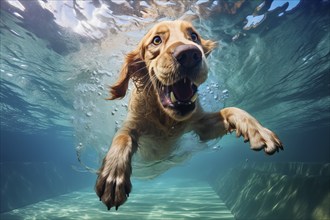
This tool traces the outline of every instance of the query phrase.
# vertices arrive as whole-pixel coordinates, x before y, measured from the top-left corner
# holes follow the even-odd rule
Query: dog
[[[135,86],[130,99],[127,117],[122,126],[117,132],[99,170],[95,188],[97,194],[100,199],[108,208],[115,207],[116,209],[126,201],[132,188],[130,178],[132,171],[132,155],[137,152],[145,162],[160,161],[171,155],[175,148],[173,147],[178,139],[185,133],[190,132],[196,133],[201,141],[214,139],[236,130],[236,137],[243,136],[245,142],[249,142],[253,150],[263,150],[270,155],[283,149],[282,143],[274,133],[261,125],[256,119],[243,110],[233,107],[228,107],[216,112],[204,112],[198,98],[198,87],[207,80],[208,72],[206,58],[217,45],[214,41],[203,39],[189,21],[164,21],[157,24],[144,36],[138,47],[127,55],[121,70],[118,81],[111,87],[109,100],[119,99],[125,97],[130,80],[132,80]]]

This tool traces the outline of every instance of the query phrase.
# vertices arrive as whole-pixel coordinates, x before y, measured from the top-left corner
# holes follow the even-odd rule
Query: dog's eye
[[[162,40],[160,36],[155,36],[153,39],[152,43],[155,45],[158,45],[162,43]]]
[[[191,40],[195,42],[198,41],[198,35],[195,33],[191,33]]]

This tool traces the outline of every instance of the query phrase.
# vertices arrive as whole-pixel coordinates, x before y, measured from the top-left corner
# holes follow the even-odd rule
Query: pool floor
[[[79,220],[84,219],[132,219],[136,220],[141,219],[150,219],[154,220],[161,219],[221,219],[231,220],[235,218],[227,207],[209,185],[207,182],[196,182],[196,180],[186,180],[168,179],[161,181],[133,181],[133,189],[127,202],[116,211],[113,207],[109,212],[104,204],[101,203],[93,190],[93,187],[80,191],[73,192],[46,200],[4,213],[0,214],[0,219],[9,220],[23,219],[27,220],[34,219],[75,219]]]

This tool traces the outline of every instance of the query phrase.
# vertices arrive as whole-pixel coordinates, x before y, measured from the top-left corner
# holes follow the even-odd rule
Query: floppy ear
[[[203,51],[206,57],[212,52],[212,50],[216,48],[217,46],[217,42],[213,42],[215,41],[201,39],[201,43],[202,45]]]
[[[120,72],[119,77],[117,81],[114,85],[110,87],[110,97],[106,99],[108,100],[112,100],[122,98],[126,95],[127,89],[128,89],[129,79],[133,77],[138,77],[141,75],[146,71],[145,64],[141,57],[141,51],[139,46],[138,48],[128,54],[127,55],[125,59],[124,63]]]

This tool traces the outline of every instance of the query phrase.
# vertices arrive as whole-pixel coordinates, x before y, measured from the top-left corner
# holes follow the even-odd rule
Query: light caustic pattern
[[[111,218],[118,219],[150,219],[154,220],[161,219],[206,219],[233,220],[234,216],[209,185],[207,182],[196,182],[196,180],[183,180],[170,179],[161,181],[141,181],[134,183],[134,190],[125,205],[121,206],[118,211],[113,210],[107,211],[103,204],[95,202],[97,199],[95,193],[90,189],[83,191],[75,192],[47,200],[2,214],[0,216],[1,219],[22,219],[26,220],[39,219],[107,219]]]

